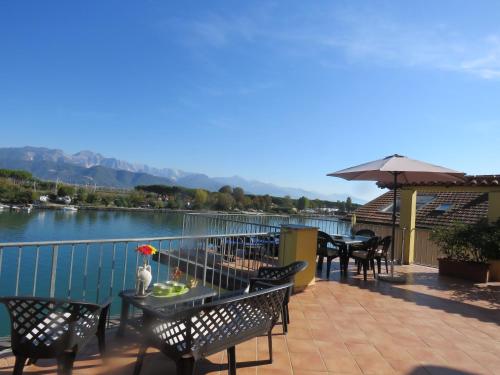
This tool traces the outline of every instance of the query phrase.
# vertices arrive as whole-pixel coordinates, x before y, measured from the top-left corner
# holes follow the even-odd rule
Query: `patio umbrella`
[[[391,276],[394,276],[394,255],[396,223],[396,209],[397,204],[396,200],[398,184],[424,183],[435,182],[454,182],[463,180],[464,173],[450,169],[411,159],[401,155],[395,154],[384,158],[328,174],[328,176],[339,177],[348,180],[357,180],[376,181],[385,185],[393,186],[394,195],[393,200],[392,225],[391,258]]]

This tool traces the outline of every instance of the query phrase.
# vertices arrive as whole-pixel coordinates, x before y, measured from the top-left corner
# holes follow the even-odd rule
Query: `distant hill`
[[[252,180],[248,180],[238,176],[226,177],[210,177],[204,174],[187,172],[171,168],[156,168],[141,164],[137,164],[113,158],[105,157],[101,154],[90,151],[81,151],[72,155],[68,154],[61,150],[27,146],[16,148],[0,148],[0,168],[17,169],[23,169],[31,172],[37,177],[42,179],[53,180],[59,179],[64,182],[81,184],[96,184],[100,186],[127,188],[132,188],[137,185],[161,184],[182,186],[190,188],[201,188],[216,192],[222,185],[240,186],[249,194],[269,194],[275,196],[282,196],[289,195],[294,198],[305,196],[312,199],[319,198],[333,201],[346,199],[347,194],[337,194],[327,195],[296,188],[281,187],[273,184]],[[352,197],[355,202],[362,203],[363,200]]]

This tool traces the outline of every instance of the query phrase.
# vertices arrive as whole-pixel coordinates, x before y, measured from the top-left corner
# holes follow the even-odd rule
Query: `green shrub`
[[[473,224],[468,225],[461,223],[456,223],[448,227],[441,227],[434,230],[431,235],[431,240],[441,247],[444,256],[449,259],[465,261],[486,262],[487,260],[500,259],[500,219],[494,223],[491,224],[485,219]]]

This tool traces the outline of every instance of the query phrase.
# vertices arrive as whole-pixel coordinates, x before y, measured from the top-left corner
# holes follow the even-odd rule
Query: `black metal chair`
[[[385,262],[386,273],[388,273],[388,250],[390,246],[392,240],[392,236],[386,236],[379,242],[379,246],[376,251],[374,257],[377,263],[378,273],[381,273],[381,262],[383,258]]]
[[[375,268],[374,263],[375,252],[377,251],[379,244],[380,238],[376,236],[371,238],[368,241],[366,245],[366,250],[356,250],[352,251],[351,256],[353,258],[357,261],[357,269],[358,275],[362,266],[363,269],[364,280],[367,280],[367,271],[370,265],[373,271],[374,278],[376,278]]]
[[[279,267],[260,267],[256,277],[250,279],[250,288],[251,290],[256,282],[262,282],[276,285],[280,285],[288,283],[293,283],[296,274],[304,270],[308,267],[308,261],[295,261],[285,266]],[[292,291],[293,285],[292,285],[285,297],[282,310],[282,315],[283,333],[286,334],[288,330],[287,326],[290,322],[288,304]]]
[[[318,259],[317,266],[317,270],[321,272],[324,258],[326,257],[327,263],[327,279],[330,275],[331,266],[331,262],[336,258],[340,256],[340,248],[336,244],[333,238],[328,234],[322,231],[318,231],[317,244],[317,253]]]
[[[35,363],[39,358],[57,358],[58,374],[71,374],[76,354],[88,343],[93,336],[97,336],[100,353],[104,355],[105,347],[105,326],[111,300],[102,305],[83,302],[49,298],[27,297],[0,297],[0,303],[4,304],[9,312],[11,323],[11,348],[16,359],[13,374],[22,374],[27,360],[31,363]]]
[[[143,337],[133,375],[138,375],[141,370],[145,354],[148,347],[153,347],[157,348],[168,357],[175,361],[178,375],[192,375],[197,361],[222,350],[227,350],[229,375],[236,375],[236,365],[235,346],[252,338],[263,335],[267,335],[269,348],[270,361],[272,362],[272,336],[271,332],[279,317],[285,296],[292,283],[277,286],[265,285],[255,282],[256,291],[202,305],[175,313],[166,313],[156,310],[147,308],[143,309],[144,328]]]

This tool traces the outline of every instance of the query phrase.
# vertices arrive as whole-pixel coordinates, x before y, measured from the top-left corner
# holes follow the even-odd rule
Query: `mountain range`
[[[205,189],[214,192],[224,185],[237,186],[242,187],[245,192],[252,194],[267,194],[275,196],[283,196],[288,195],[294,198],[305,196],[312,199],[345,200],[348,194],[335,194],[327,195],[305,190],[298,188],[283,187],[254,180],[248,180],[239,176],[225,177],[210,177],[201,173],[193,173],[171,168],[156,168],[143,164],[132,163],[114,158],[107,157],[91,151],[81,151],[74,154],[68,154],[61,150],[27,146],[19,147],[0,148],[0,168],[27,170],[38,178],[48,180],[60,180],[68,183],[87,184],[110,187],[125,188],[132,188],[137,185],[162,184]],[[364,200],[352,197],[354,201],[359,202]]]

